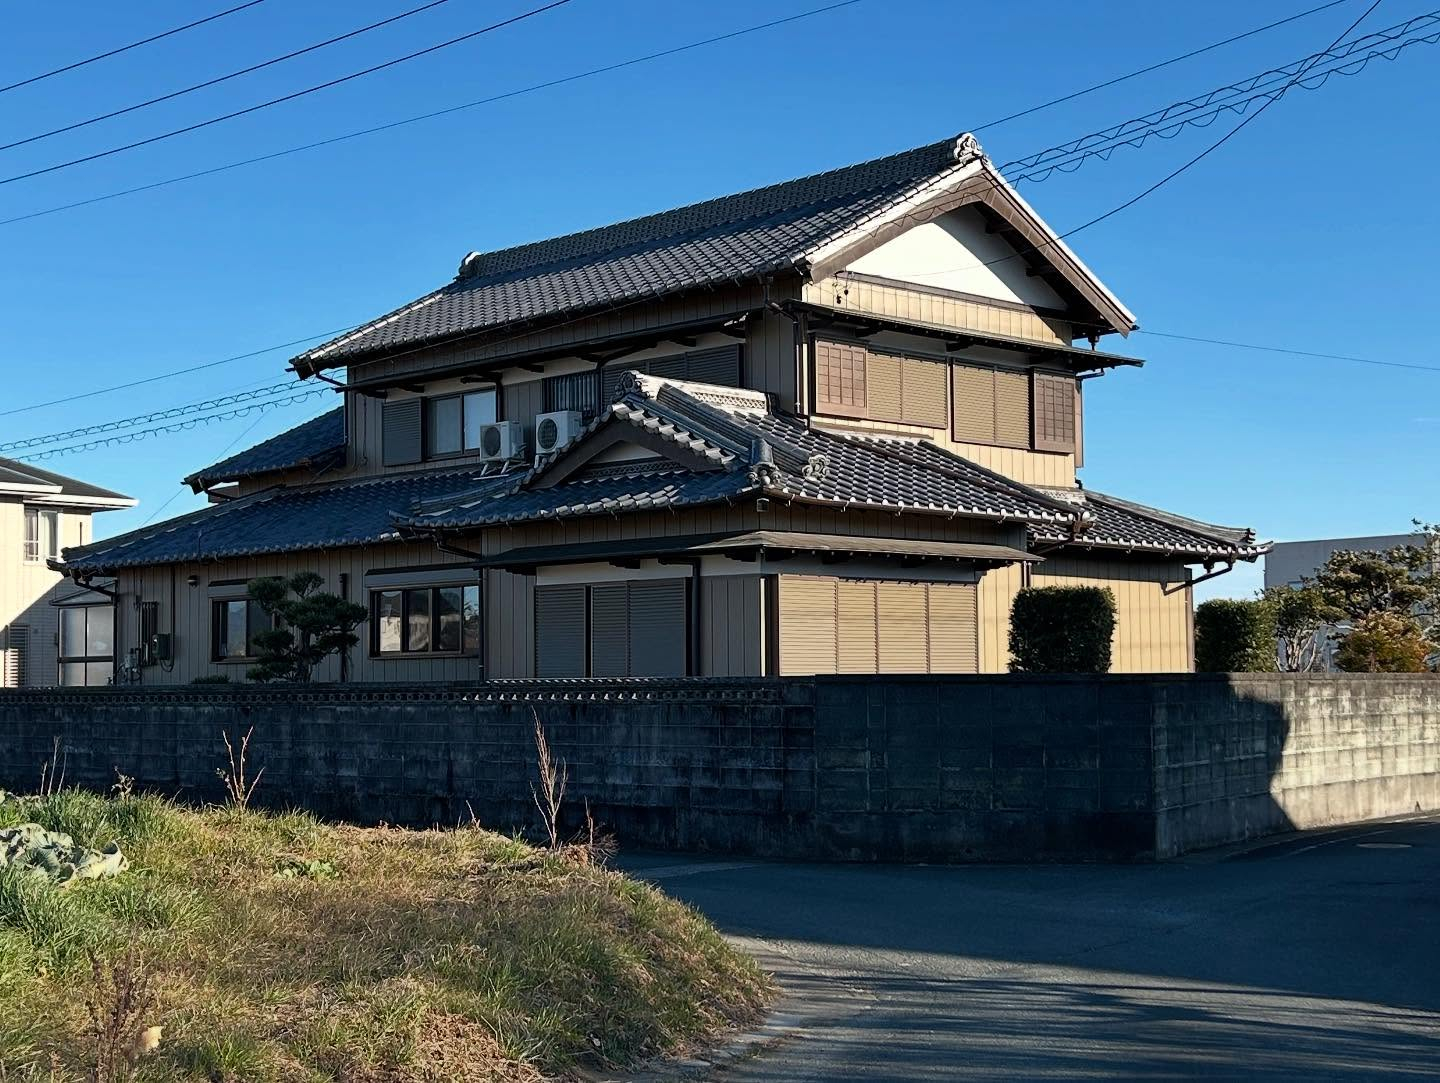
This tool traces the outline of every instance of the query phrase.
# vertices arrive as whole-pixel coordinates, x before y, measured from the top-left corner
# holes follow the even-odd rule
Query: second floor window
[[[482,390],[428,399],[426,403],[427,457],[442,457],[479,449],[481,428],[496,421],[496,393],[492,387]]]
[[[43,510],[35,508],[24,508],[24,550],[23,557],[26,562],[38,563],[48,559],[59,559],[60,554],[59,535],[59,515],[57,511]]]

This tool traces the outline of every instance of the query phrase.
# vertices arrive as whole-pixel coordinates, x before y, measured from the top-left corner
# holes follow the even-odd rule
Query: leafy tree
[[[1323,633],[1327,622],[1325,602],[1319,590],[1313,586],[1292,587],[1287,585],[1267,588],[1261,596],[1262,603],[1268,607],[1273,618],[1278,670],[1282,672],[1310,672],[1319,666],[1325,638]]]
[[[368,616],[364,607],[318,589],[324,585],[323,577],[306,570],[287,577],[264,577],[251,580],[247,587],[248,595],[277,623],[275,628],[257,633],[253,638],[259,660],[246,671],[249,678],[256,681],[281,681],[308,682],[317,666],[330,655],[349,650],[359,642],[353,630]]]
[[[1428,671],[1427,659],[1434,646],[1423,633],[1418,622],[1410,615],[1384,611],[1376,611],[1363,616],[1344,635],[1335,654],[1335,663],[1339,669],[1350,672],[1389,673],[1414,673]]]
[[[1110,670],[1112,640],[1115,624],[1115,598],[1108,588],[1084,587],[1023,588],[1016,596],[1012,608],[1009,644],[1012,657],[1010,670],[1020,673],[1104,673]]]
[[[1273,672],[1276,668],[1276,627],[1274,609],[1263,600],[1214,599],[1197,606],[1195,613],[1195,651],[1197,671],[1212,673],[1245,672]]]

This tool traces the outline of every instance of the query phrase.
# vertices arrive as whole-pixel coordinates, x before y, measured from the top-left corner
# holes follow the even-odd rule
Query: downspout
[[[1235,566],[1235,557],[1226,558],[1225,567],[1219,569],[1209,568],[1205,574],[1198,578],[1186,580],[1178,585],[1170,587],[1162,587],[1162,595],[1169,595],[1226,574],[1233,570]]]
[[[694,557],[688,561],[691,568],[690,603],[690,676],[703,676],[702,654],[703,646],[701,631],[703,610],[701,575],[702,558]]]

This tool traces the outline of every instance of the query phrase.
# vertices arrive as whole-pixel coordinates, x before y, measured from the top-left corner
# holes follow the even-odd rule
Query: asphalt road
[[[1152,866],[943,867],[802,865],[636,855],[621,864],[702,910],[776,972],[798,1021],[795,1031],[754,1058],[715,1072],[724,1081],[896,1081],[1024,1079],[1138,1079],[1391,1080],[1440,1078],[1440,819],[1291,837],[1247,852]]]

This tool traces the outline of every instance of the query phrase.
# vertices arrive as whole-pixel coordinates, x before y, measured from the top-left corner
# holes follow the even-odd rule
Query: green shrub
[[[1112,640],[1115,624],[1115,599],[1110,589],[1094,587],[1023,588],[1017,595],[1012,608],[1010,633],[1011,671],[1019,673],[1104,673],[1110,670]]]
[[[1276,625],[1274,608],[1262,600],[1213,599],[1198,606],[1195,613],[1196,671],[1214,673],[1237,672],[1274,672],[1277,667]]]
[[[190,683],[193,685],[220,685],[233,683],[229,675],[221,674],[213,674],[193,678]]]

